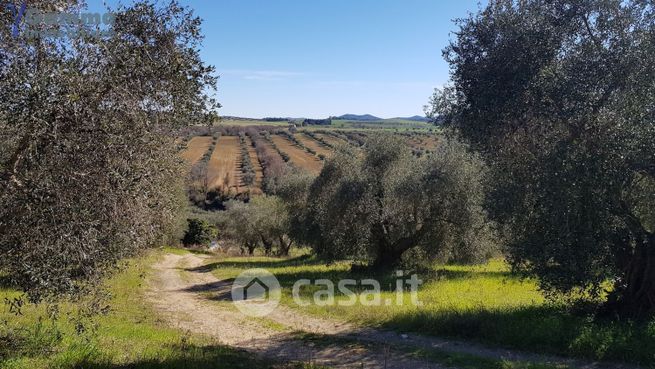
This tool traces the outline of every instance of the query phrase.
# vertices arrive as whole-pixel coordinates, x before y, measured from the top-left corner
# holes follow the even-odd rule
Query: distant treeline
[[[307,119],[309,118],[301,119],[286,118],[276,117],[267,117],[262,120],[269,122],[286,122],[298,124],[303,126],[308,125],[331,125],[332,121],[332,118],[324,119]]]
[[[329,119],[304,119],[302,125],[331,125],[332,121],[332,120],[328,118]]]
[[[252,130],[260,132],[261,131],[269,131],[274,132],[278,131],[281,127],[262,125],[252,125],[248,126],[215,126],[211,127],[203,126],[187,126],[177,131],[177,136],[186,137],[189,139],[194,136],[212,136],[217,133],[226,136],[238,136],[242,133],[251,131]]]

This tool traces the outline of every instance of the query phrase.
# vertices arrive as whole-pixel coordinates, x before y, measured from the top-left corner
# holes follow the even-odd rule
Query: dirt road
[[[407,353],[409,348],[475,355],[484,358],[562,364],[577,368],[631,368],[627,366],[607,365],[485,347],[475,344],[367,328],[358,328],[346,323],[327,320],[315,317],[281,306],[264,318],[253,318],[240,313],[230,302],[231,281],[221,281],[215,278],[205,266],[210,261],[208,256],[194,254],[166,254],[161,261],[153,266],[155,272],[150,284],[147,297],[170,325],[192,332],[214,337],[224,344],[243,349],[261,356],[286,361],[298,361],[339,368],[427,368],[438,369],[444,366],[418,358]],[[330,338],[317,345],[308,341],[298,332],[305,332]]]

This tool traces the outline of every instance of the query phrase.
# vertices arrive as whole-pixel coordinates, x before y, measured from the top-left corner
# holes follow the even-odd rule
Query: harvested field
[[[280,150],[288,155],[289,155],[291,163],[296,166],[304,169],[312,173],[317,174],[319,173],[322,167],[322,162],[316,156],[312,155],[301,148],[295,145],[287,139],[277,135],[271,135],[271,139]]]
[[[329,148],[324,146],[319,142],[310,137],[303,134],[295,134],[294,137],[304,145],[310,149],[314,150],[317,154],[321,154],[327,156],[328,156],[333,152]]]
[[[252,164],[252,168],[254,169],[255,173],[255,178],[254,182],[250,187],[250,194],[262,194],[263,168],[257,156],[256,151],[252,144],[250,137],[246,137],[246,141],[248,149],[248,153]]]
[[[240,146],[239,137],[235,136],[221,136],[218,141],[215,149],[208,164],[209,188],[217,190],[220,194],[226,194],[235,195],[239,193],[239,188],[241,173],[239,165],[240,157]]]
[[[189,141],[187,145],[187,149],[183,151],[181,155],[188,164],[191,165],[195,164],[207,151],[211,144],[213,138],[210,136],[196,136]]]

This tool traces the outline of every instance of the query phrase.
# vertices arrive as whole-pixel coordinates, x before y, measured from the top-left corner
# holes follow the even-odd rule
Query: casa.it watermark
[[[407,275],[402,271],[396,271],[392,291],[394,296],[383,298],[381,284],[377,279],[342,279],[336,282],[328,279],[299,279],[292,285],[292,297],[295,304],[302,307],[314,305],[319,306],[353,306],[359,304],[363,306],[401,306],[407,304],[418,306],[422,305],[418,298],[418,290],[423,281],[415,274]],[[233,282],[231,292],[233,304],[245,315],[260,317],[270,314],[279,304],[281,297],[281,288],[278,280],[273,274],[264,269],[250,269],[241,273]],[[314,292],[308,295],[302,293],[302,289],[309,289]],[[409,301],[405,298],[409,294]]]
[[[45,12],[38,9],[26,7],[28,2],[24,1],[18,5],[14,4],[7,4],[6,9],[13,16],[12,29],[12,36],[17,38],[22,30],[29,36],[52,37],[61,37],[84,32],[87,34],[106,35],[111,34],[115,18],[115,14],[110,12],[101,13],[95,12],[65,13],[67,12]]]

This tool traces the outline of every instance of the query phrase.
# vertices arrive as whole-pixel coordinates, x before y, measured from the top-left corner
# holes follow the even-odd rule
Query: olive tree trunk
[[[631,258],[625,268],[624,276],[615,284],[615,288],[608,300],[608,310],[621,316],[638,319],[655,316],[655,234],[648,234],[637,243]]]

